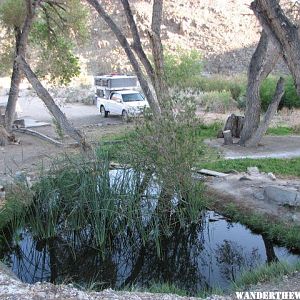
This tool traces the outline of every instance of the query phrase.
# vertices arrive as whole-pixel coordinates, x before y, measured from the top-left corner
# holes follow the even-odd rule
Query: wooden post
[[[233,140],[231,132],[231,130],[225,130],[224,132],[223,130],[224,140],[224,145],[231,145],[233,144]]]

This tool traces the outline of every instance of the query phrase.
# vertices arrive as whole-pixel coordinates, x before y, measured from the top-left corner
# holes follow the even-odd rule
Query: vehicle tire
[[[103,117],[107,118],[108,116],[108,111],[106,111],[103,105],[101,105],[100,110],[100,115]]]
[[[124,122],[128,122],[128,114],[126,110],[123,110],[122,113],[122,119]]]

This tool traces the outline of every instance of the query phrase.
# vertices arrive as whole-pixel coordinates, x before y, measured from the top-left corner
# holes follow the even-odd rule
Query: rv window
[[[104,94],[103,90],[97,89],[97,96],[103,98],[104,98]]]

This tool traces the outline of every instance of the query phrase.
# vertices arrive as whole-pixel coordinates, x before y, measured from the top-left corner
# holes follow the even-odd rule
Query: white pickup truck
[[[138,91],[134,89],[137,88],[137,79],[135,76],[119,75],[106,75],[104,76],[99,76],[95,77],[96,95],[97,103],[97,107],[102,117],[108,117],[109,114],[120,115],[122,116],[124,120],[128,120],[128,116],[137,116],[143,113],[145,109],[150,106],[144,96]]]

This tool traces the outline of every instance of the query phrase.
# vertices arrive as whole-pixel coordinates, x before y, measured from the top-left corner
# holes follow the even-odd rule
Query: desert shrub
[[[288,75],[285,79],[285,93],[282,98],[279,108],[285,107],[290,108],[299,108],[300,106],[300,99],[298,95],[297,94],[296,88],[292,77]],[[265,111],[268,107],[272,99],[275,92],[278,79],[278,78],[274,76],[270,76],[264,80],[261,85],[260,90],[260,96],[262,105],[262,109]]]
[[[230,91],[222,90],[224,91],[212,91],[203,93],[199,95],[196,101],[199,106],[207,112],[212,112],[225,113],[232,110],[236,109],[238,106],[237,102],[233,99]]]
[[[178,49],[176,54],[172,54],[167,52],[165,55],[165,74],[168,85],[172,86],[181,85],[188,81],[191,78],[195,76],[200,75],[203,67],[201,59],[201,56],[199,52],[195,50],[187,51],[180,49]]]
[[[182,83],[182,87],[187,88],[192,88],[192,89],[204,92],[221,92],[226,91],[230,92],[232,98],[237,102],[246,89],[246,85],[245,80],[241,79],[237,80],[238,79],[227,78],[220,76],[205,77],[203,76],[198,76],[190,78]]]

